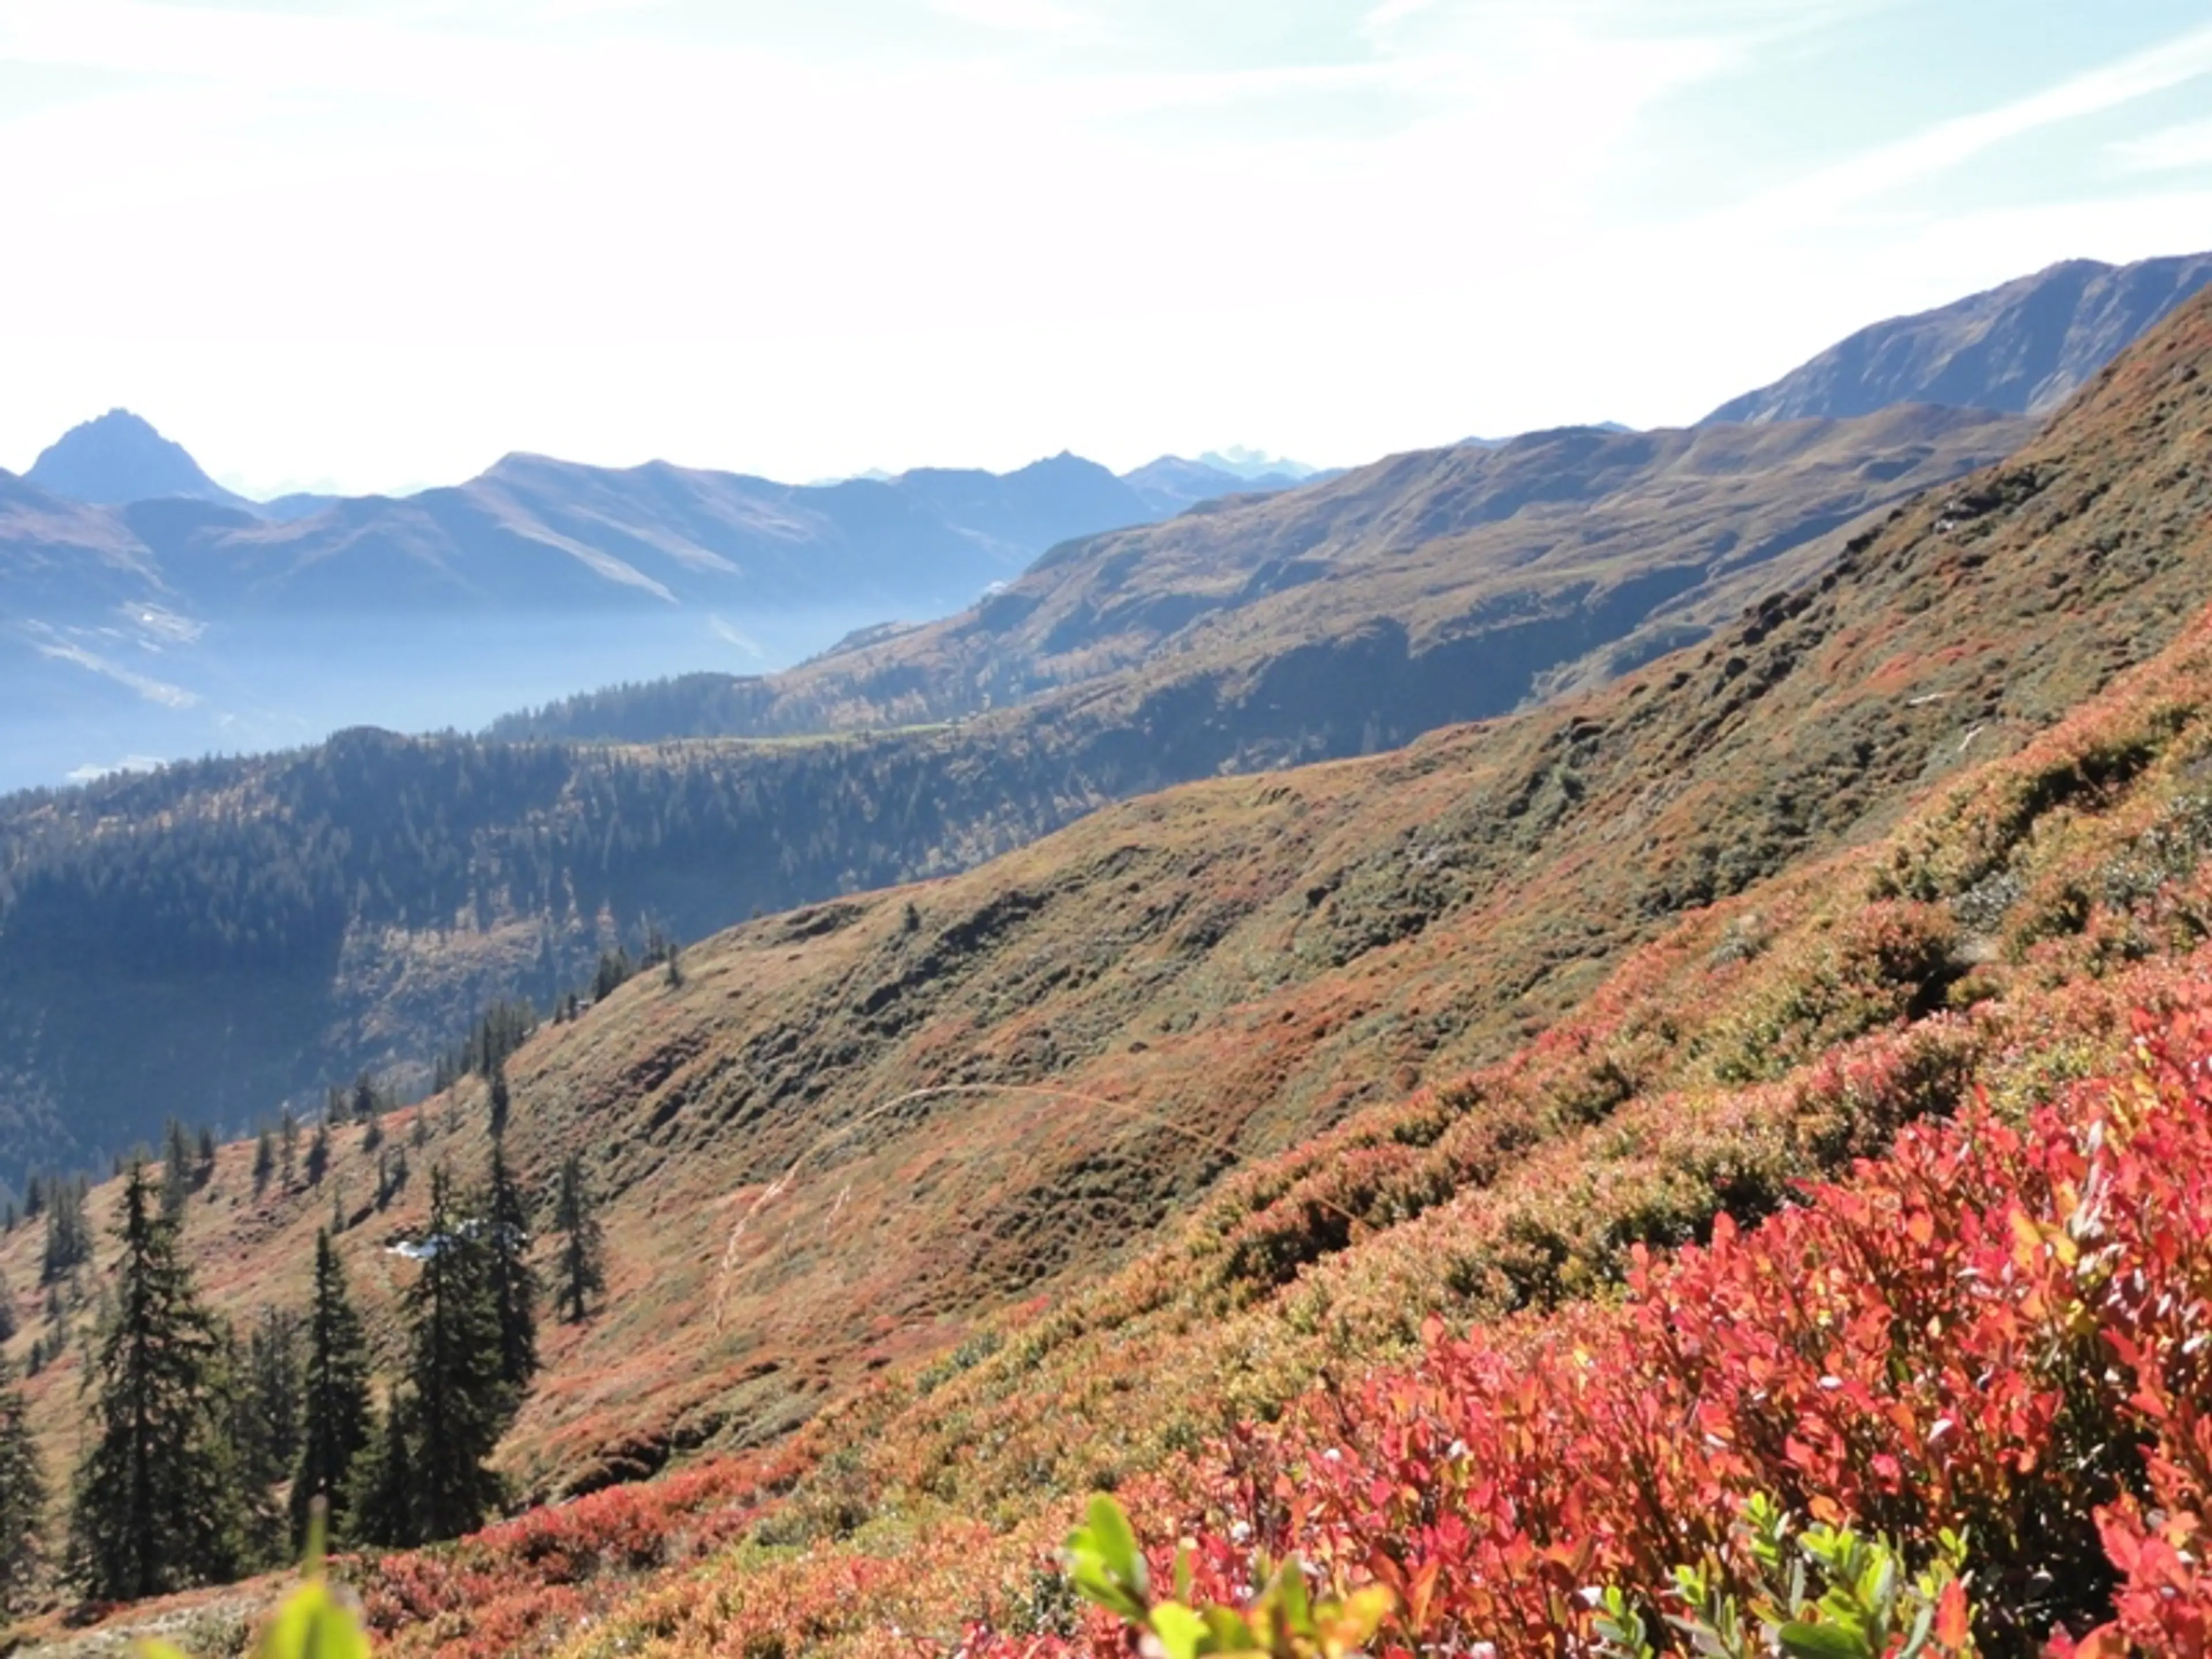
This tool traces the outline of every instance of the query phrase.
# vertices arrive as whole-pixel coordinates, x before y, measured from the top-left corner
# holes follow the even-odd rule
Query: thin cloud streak
[[[2114,109],[2187,83],[2212,71],[2212,27],[2180,35],[2147,51],[2084,73],[2033,94],[1978,113],[1946,120],[1906,139],[1887,144],[1797,180],[1738,210],[1752,216],[1825,215],[1873,200],[1948,172],[2004,143],[2053,125]]]
[[[2111,149],[2124,167],[2134,172],[2160,172],[2212,166],[2212,119],[2172,126],[2136,140],[2118,142]]]

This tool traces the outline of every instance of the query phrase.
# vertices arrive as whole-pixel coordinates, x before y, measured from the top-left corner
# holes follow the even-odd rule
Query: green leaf
[[[1856,1632],[1838,1625],[1794,1621],[1783,1625],[1775,1635],[1784,1651],[1794,1659],[1875,1659],[1863,1637]]]
[[[258,1659],[369,1659],[371,1647],[350,1611],[334,1599],[323,1583],[313,1581],[290,1594],[264,1634],[258,1650]]]
[[[1152,1607],[1147,1623],[1170,1659],[1195,1659],[1201,1650],[1201,1644],[1209,1634],[1205,1620],[1191,1608],[1177,1601],[1164,1601]]]
[[[1116,1500],[1109,1495],[1100,1494],[1092,1497],[1088,1509],[1089,1529],[1095,1547],[1106,1568],[1141,1601],[1149,1595],[1149,1577],[1146,1562],[1125,1512]]]
[[[1210,1654],[1248,1653],[1258,1650],[1263,1646],[1249,1624],[1232,1609],[1217,1605],[1211,1605],[1203,1609],[1201,1615],[1207,1630],[1207,1643],[1204,1650]]]
[[[1095,1604],[1121,1617],[1141,1621],[1146,1607],[1113,1576],[1094,1550],[1071,1546],[1068,1570],[1070,1579],[1079,1594]]]

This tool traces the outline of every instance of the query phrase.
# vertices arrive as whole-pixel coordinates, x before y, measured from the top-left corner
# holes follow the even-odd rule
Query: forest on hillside
[[[765,910],[959,868],[1042,834],[1123,787],[1041,744],[966,744],[944,734],[771,745],[691,744],[630,749],[397,736],[363,729],[275,758],[204,761],[0,801],[0,1176],[16,1185],[30,1166],[105,1167],[113,1154],[155,1135],[166,1115],[241,1127],[364,1067],[417,1066],[459,1034],[471,1011],[508,994],[550,1000],[588,979],[602,951],[641,945],[650,933],[695,939]],[[447,981],[368,1024],[382,961],[400,950]],[[473,947],[495,938],[503,947],[489,958]]]

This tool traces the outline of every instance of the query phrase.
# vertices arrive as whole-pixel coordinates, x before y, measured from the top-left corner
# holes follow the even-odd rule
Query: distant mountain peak
[[[1273,456],[1263,450],[1241,445],[1231,445],[1221,449],[1206,451],[1197,458],[1200,464],[1242,478],[1255,478],[1276,474],[1295,480],[1309,477],[1322,469],[1290,459]]]
[[[2212,252],[2158,258],[2117,266],[2090,259],[2071,259],[1929,311],[1891,319],[1860,330],[1767,386],[1731,400],[1705,417],[1707,422],[1764,422],[1814,417],[1850,417],[1909,402],[1970,407],[2039,416],[2053,411],[2117,355],[2212,280]]]
[[[164,437],[149,421],[119,406],[75,427],[41,453],[24,477],[41,489],[88,505],[119,505],[161,497],[179,497],[243,507],[252,505],[214,481],[182,446]]]

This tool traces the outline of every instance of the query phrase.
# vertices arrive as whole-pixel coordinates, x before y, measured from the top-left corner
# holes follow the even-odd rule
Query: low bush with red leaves
[[[1371,1582],[1389,1589],[1397,1607],[1376,1643],[1389,1656],[1591,1652],[1602,1590],[1617,1587],[1654,1614],[1680,1613],[1668,1589],[1678,1565],[1700,1563],[1747,1599],[1759,1587],[1729,1583],[1734,1520],[1753,1496],[1771,1493],[1787,1512],[1893,1540],[1910,1564],[1932,1559],[1945,1533],[1963,1536],[1976,1638],[1983,1652],[2208,1653],[2212,1583],[2201,1563],[2212,1469],[2212,997],[2199,992],[2176,1013],[2137,1018],[2137,1066],[2012,1124],[1978,1103],[1952,1122],[1907,1127],[1893,1153],[1745,1231],[1720,1218],[1710,1244],[1656,1261],[1638,1249],[1624,1299],[1455,1338],[1434,1326],[1418,1364],[1308,1397],[1274,1426],[1242,1429],[1188,1470],[1145,1480],[1124,1493],[1146,1533],[1191,1540],[1196,1595],[1233,1605],[1289,1555],[1340,1595]],[[1102,1656],[1127,1640],[1118,1624],[1100,1617],[1088,1640]]]

